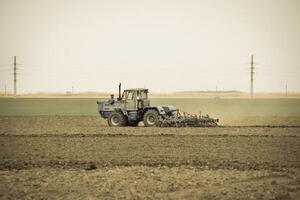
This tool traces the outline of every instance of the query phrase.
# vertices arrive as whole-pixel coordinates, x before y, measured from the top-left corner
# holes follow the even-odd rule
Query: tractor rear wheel
[[[158,124],[159,119],[159,115],[157,111],[152,109],[152,110],[145,111],[147,112],[145,113],[143,118],[143,122],[146,127],[156,126],[157,122]]]
[[[118,112],[115,112],[111,113],[108,119],[108,122],[109,126],[116,127],[125,126],[126,124],[126,119],[124,115],[122,113]]]

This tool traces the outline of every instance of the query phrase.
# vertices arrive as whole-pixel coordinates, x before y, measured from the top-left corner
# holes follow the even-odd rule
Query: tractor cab
[[[140,88],[136,88],[132,89],[125,89],[122,95],[122,100],[125,104],[125,108],[128,110],[139,110],[144,108],[145,107],[150,105],[150,103],[148,99],[148,89]]]

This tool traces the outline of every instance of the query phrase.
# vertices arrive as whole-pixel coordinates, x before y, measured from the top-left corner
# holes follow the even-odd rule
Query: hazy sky
[[[58,0],[0,0],[0,88],[3,92],[5,83],[8,90],[12,90],[13,83],[12,68],[13,56],[17,55],[18,67],[18,91],[23,92],[48,91],[63,91],[70,90],[73,85],[76,91],[117,91],[118,82],[122,82],[125,87],[147,87],[152,91],[159,92],[183,90],[215,90],[216,84],[220,90],[236,90],[249,91],[250,85],[250,55],[254,53],[255,71],[255,83],[254,87],[256,91],[284,91],[286,83],[291,91],[300,91],[300,0],[184,0],[180,1],[172,0]]]

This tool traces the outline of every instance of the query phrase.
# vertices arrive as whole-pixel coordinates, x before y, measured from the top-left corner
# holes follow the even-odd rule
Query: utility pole
[[[254,76],[254,66],[253,57],[255,56],[251,55],[251,70],[250,77],[251,75],[250,79],[251,83],[250,82],[251,86],[250,90],[251,94],[251,98],[253,98],[253,91],[254,93],[253,89],[253,85],[254,79],[253,80]]]
[[[14,56],[14,73],[13,71],[14,79],[14,96],[16,99],[17,91],[17,67],[16,56]]]
[[[285,86],[285,94],[287,98],[288,94],[287,83]]]
[[[6,97],[7,91],[6,85],[5,83],[4,90],[4,94]]]

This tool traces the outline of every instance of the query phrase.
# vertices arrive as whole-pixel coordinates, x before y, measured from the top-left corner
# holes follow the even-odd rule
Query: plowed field
[[[300,119],[298,115],[284,116],[238,116],[234,117],[225,116],[220,119],[223,127],[207,128],[145,128],[141,123],[139,127],[110,128],[100,117],[92,115],[25,115],[16,116],[0,116],[0,199],[176,199],[300,199]]]

